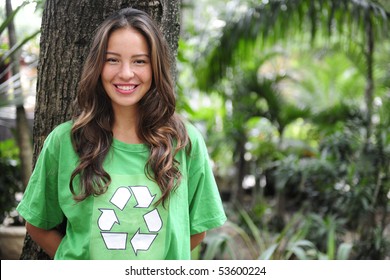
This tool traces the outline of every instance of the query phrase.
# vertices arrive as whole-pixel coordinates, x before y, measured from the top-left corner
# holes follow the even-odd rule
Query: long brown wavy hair
[[[190,149],[190,141],[183,122],[175,112],[175,96],[173,83],[170,70],[169,48],[162,34],[156,24],[145,12],[126,7],[108,18],[98,27],[83,69],[76,102],[80,110],[74,117],[74,122],[71,132],[71,137],[75,150],[79,157],[79,163],[71,175],[70,189],[76,201],[81,201],[92,195],[99,195],[105,192],[111,182],[111,176],[103,169],[103,162],[109,151],[113,140],[113,134],[112,129],[114,118],[111,102],[103,87],[100,76],[104,64],[109,37],[115,30],[131,27],[143,35],[148,44],[150,55],[153,76],[153,80],[150,90],[138,103],[139,112],[138,137],[150,147],[150,154],[145,167],[145,173],[148,178],[156,182],[161,190],[162,196],[156,203],[163,202],[163,206],[171,191],[179,184],[181,177],[179,166],[175,156],[180,150],[186,147]],[[80,190],[76,191],[74,185],[75,180],[80,184]]]

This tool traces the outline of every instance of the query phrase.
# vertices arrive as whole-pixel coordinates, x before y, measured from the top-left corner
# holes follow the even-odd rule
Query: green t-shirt
[[[104,169],[110,174],[112,181],[106,193],[98,196],[92,196],[81,202],[75,202],[69,188],[70,177],[78,162],[78,157],[73,148],[70,136],[72,122],[65,122],[52,131],[45,142],[22,200],[17,209],[27,222],[37,227],[51,229],[61,223],[66,216],[67,222],[66,234],[55,255],[55,259],[180,259],[190,259],[190,236],[222,225],[226,218],[218,191],[210,165],[207,150],[201,134],[190,124],[186,125],[192,145],[190,156],[182,149],[175,158],[180,162],[180,168],[183,177],[180,186],[170,194],[169,202],[164,206],[155,204],[161,195],[158,185],[145,176],[144,167],[149,155],[148,145],[142,144],[127,144],[114,139],[112,147],[104,162]]]

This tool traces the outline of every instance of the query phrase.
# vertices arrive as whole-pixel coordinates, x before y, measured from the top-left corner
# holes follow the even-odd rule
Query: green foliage
[[[303,0],[292,0],[278,1],[273,0],[257,3],[238,16],[229,21],[222,30],[220,38],[214,46],[207,49],[204,63],[199,63],[200,68],[197,74],[200,84],[200,88],[205,89],[213,86],[228,73],[230,67],[251,59],[260,49],[271,44],[275,44],[280,41],[284,42],[294,40],[298,34],[307,41],[325,37],[332,38],[338,38],[342,35],[362,46],[366,43],[365,26],[371,25],[378,39],[386,37],[389,24],[388,20],[389,16],[383,8],[372,1],[358,0],[360,1],[338,0],[319,1]]]
[[[18,192],[22,192],[23,187],[20,178],[20,165],[18,157],[19,151],[13,139],[2,141],[0,143],[0,171],[1,169],[0,178],[0,222],[3,222],[4,218],[16,207],[17,201],[15,196]]]
[[[251,214],[241,207],[237,207],[241,220],[236,224],[230,221],[220,231],[212,231],[206,238],[204,244],[204,248],[200,256],[201,259],[238,259],[238,251],[248,251],[253,259],[270,260],[288,260],[292,259],[307,260],[319,259],[338,260],[346,260],[351,258],[353,245],[349,242],[344,242],[340,237],[340,231],[342,231],[343,220],[328,216],[324,218],[318,215],[305,215],[301,213],[297,213],[292,216],[288,224],[279,232],[275,232],[269,229],[265,223],[259,221],[259,217],[253,218],[254,213]],[[237,245],[241,243],[245,245]]]
[[[9,16],[5,18],[5,19],[0,25],[0,36],[8,27],[8,26],[12,21],[16,15],[19,11],[21,9],[26,5],[29,3],[26,1],[25,1],[14,10],[13,11]]]
[[[34,39],[40,32],[40,30],[37,30],[27,35],[14,45],[10,47],[7,41],[0,40],[0,82],[1,80],[0,89],[0,107],[10,105],[15,105],[17,106],[23,104],[24,101],[23,96],[21,93],[20,81],[20,75],[16,73],[11,77],[7,77],[8,74],[11,74],[11,68],[13,63],[16,63],[11,61],[14,56],[20,53],[20,50]],[[31,3],[31,1],[25,1],[15,9],[14,9],[10,15],[6,17],[5,16],[0,25],[0,34],[7,30],[8,27],[17,14],[21,12],[22,8]],[[13,95],[9,94],[9,90],[14,88]],[[38,4],[43,1],[32,1]]]
[[[226,253],[230,255],[231,259],[236,259],[236,256],[234,250],[229,246],[232,239],[228,234],[220,233],[210,232],[204,242],[204,244],[206,248],[201,257],[201,259],[205,260],[222,259],[224,254]]]
[[[243,194],[242,185],[235,177],[243,178],[247,175],[255,178],[255,185],[246,191],[240,201],[248,207],[235,209],[239,218],[228,224],[235,234],[212,235],[206,242],[207,258],[229,257],[234,258],[240,257],[235,246],[237,235],[244,242],[252,258],[277,259],[360,259],[364,258],[383,259],[390,255],[385,228],[388,223],[390,207],[390,160],[389,73],[389,43],[386,37],[389,15],[373,1],[287,1],[257,1],[251,9],[242,4],[242,9],[226,23],[218,40],[210,43],[204,59],[197,59],[195,44],[186,46],[188,52],[195,56],[186,60],[187,72],[185,81],[190,81],[190,95],[186,93],[186,86],[182,88],[183,96],[190,96],[189,106],[193,108],[191,98],[199,97],[202,104],[190,111],[189,116],[202,124],[216,169],[216,174],[225,178],[231,190],[233,178]],[[375,63],[368,66],[366,25],[373,27],[375,34]],[[216,36],[203,34],[204,38]],[[196,73],[196,79],[188,73]],[[372,93],[372,104],[368,93]],[[234,164],[234,172],[229,172]]]
[[[40,32],[40,30],[38,30],[29,35],[24,38],[10,49],[5,52],[1,54],[0,59],[0,65],[3,64],[7,63],[11,56],[17,52],[27,43],[31,41],[31,39],[35,38]]]

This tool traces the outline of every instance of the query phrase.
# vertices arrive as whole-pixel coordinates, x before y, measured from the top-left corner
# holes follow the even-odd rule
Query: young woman
[[[27,230],[33,240],[55,259],[190,259],[190,251],[202,241],[207,230],[220,226],[225,222],[226,218],[210,165],[206,147],[201,134],[190,124],[182,121],[175,112],[174,86],[170,74],[169,51],[165,41],[157,26],[146,13],[128,7],[116,13],[104,21],[98,29],[84,67],[79,87],[77,102],[79,111],[73,120],[60,125],[52,131],[46,140],[23,198],[17,209],[25,219]],[[66,219],[66,232],[64,236],[55,228]]]

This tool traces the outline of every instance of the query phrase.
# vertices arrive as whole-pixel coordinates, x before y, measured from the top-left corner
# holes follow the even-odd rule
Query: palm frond
[[[29,3],[29,1],[25,1],[15,9],[12,12],[1,24],[0,27],[0,35],[4,32],[10,23],[14,18],[16,15],[20,10],[22,8]]]
[[[320,31],[329,37],[343,35],[354,41],[365,41],[365,28],[368,24],[372,26],[377,39],[387,36],[390,14],[379,5],[371,1],[365,0],[323,0],[319,1],[303,0],[271,0],[266,4],[262,4],[248,9],[238,20],[226,23],[218,42],[205,55],[206,59],[199,63],[199,70],[197,74],[201,88],[208,88],[212,86],[225,76],[227,69],[254,55],[254,50],[258,51],[268,43],[277,41],[286,42],[295,36],[298,32],[310,34],[309,40],[314,41]]]
[[[12,55],[18,51],[28,42],[40,33],[40,30],[38,30],[27,36],[21,41],[13,46],[10,50],[6,51],[2,56],[0,53],[0,65],[5,63]]]

